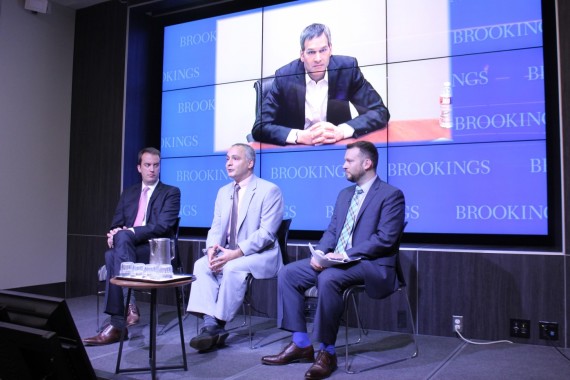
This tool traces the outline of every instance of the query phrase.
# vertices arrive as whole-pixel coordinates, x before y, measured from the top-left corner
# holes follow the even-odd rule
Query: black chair
[[[248,323],[248,332],[251,349],[258,348],[253,346],[253,336],[251,320],[252,316],[252,310],[253,288],[252,286],[255,279],[250,273],[247,278],[247,288],[243,306],[248,308],[247,315],[247,319],[242,326]],[[286,265],[289,263],[289,258],[287,252],[287,244],[290,226],[292,219],[288,218],[289,219],[283,219],[277,232],[277,238],[281,253],[283,264]]]
[[[263,101],[267,94],[271,88],[275,77],[267,77],[256,81],[253,86],[256,92],[256,96],[255,113],[257,119],[261,111]],[[254,142],[255,140],[250,132],[246,137],[248,142]]]
[[[358,304],[355,297],[360,294],[366,294],[365,289],[365,285],[354,285],[349,287],[343,292],[345,329],[345,372],[351,374],[359,373],[365,371],[414,358],[418,355],[418,348],[415,336],[415,325],[410,303],[406,290],[407,285],[403,273],[400,262],[400,244],[403,233],[408,222],[405,222],[400,233],[398,240],[394,246],[394,252],[396,259],[396,271],[398,288],[381,299],[385,299],[396,293],[401,294],[407,307],[406,314],[410,317],[408,322],[411,327],[411,335],[414,348],[410,355],[357,370],[350,369],[349,352],[349,347],[360,342],[362,334],[367,335],[368,331],[363,327],[358,310]],[[357,325],[359,332],[359,337],[357,341],[353,343],[349,343],[348,337],[349,325],[349,307],[352,302],[357,320]],[[318,291],[316,287],[312,287],[305,292],[305,297],[309,300],[318,296]]]
[[[179,226],[181,218],[178,217],[173,228],[174,234],[171,239],[171,244],[174,248],[174,257],[172,261],[173,271],[176,274],[180,274],[184,273],[184,265],[179,253],[179,247],[178,243],[179,235]],[[106,265],[102,265],[98,270],[97,280],[97,303],[96,307],[97,317],[97,331],[98,333],[101,329],[99,317],[100,317],[100,297],[105,296],[105,283],[107,276],[107,272]],[[181,289],[183,310],[185,310],[185,293],[184,287]],[[161,336],[166,330],[164,329],[159,332]]]

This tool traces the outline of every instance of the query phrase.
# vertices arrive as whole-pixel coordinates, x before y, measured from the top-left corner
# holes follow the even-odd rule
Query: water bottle
[[[445,82],[441,92],[439,100],[440,104],[440,116],[439,123],[440,127],[445,128],[452,128],[452,101],[451,82]]]

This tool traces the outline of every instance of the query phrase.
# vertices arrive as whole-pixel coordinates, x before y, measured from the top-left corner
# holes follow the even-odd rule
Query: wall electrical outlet
[[[538,326],[539,324],[539,337],[540,339],[551,340],[557,340],[559,339],[558,330],[558,324],[557,322],[553,322],[539,321]]]
[[[453,315],[452,318],[452,326],[453,332],[458,332],[462,333],[463,331],[463,316],[459,316]]]
[[[530,320],[520,319],[510,319],[510,337],[526,338],[530,338]]]

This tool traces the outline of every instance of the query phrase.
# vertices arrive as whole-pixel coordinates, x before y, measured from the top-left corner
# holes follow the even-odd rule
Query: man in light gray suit
[[[187,310],[203,319],[203,325],[198,336],[191,339],[190,346],[200,351],[209,350],[224,344],[228,334],[224,328],[227,321],[232,320],[243,301],[246,290],[246,277],[251,273],[254,278],[262,279],[274,277],[283,265],[279,245],[277,241],[277,232],[283,217],[283,199],[280,189],[275,185],[254,175],[255,151],[248,144],[234,144],[228,151],[226,157],[226,168],[228,176],[235,181],[222,187],[217,194],[212,225],[206,240],[207,254],[194,263],[194,272],[196,279],[192,286]]]

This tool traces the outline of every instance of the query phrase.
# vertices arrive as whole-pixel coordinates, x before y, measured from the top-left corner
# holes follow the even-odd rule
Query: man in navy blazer
[[[165,184],[159,181],[160,167],[160,151],[151,147],[141,149],[138,155],[138,163],[137,168],[142,178],[142,182],[125,189],[121,195],[111,224],[111,228],[107,235],[107,242],[109,249],[105,254],[105,260],[107,272],[105,305],[105,312],[111,316],[110,324],[104,327],[99,334],[93,337],[84,339],[85,345],[104,345],[119,341],[121,330],[126,329],[126,325],[138,323],[139,315],[138,308],[133,304],[129,305],[129,311],[126,322],[124,316],[124,293],[121,287],[111,284],[109,280],[119,274],[121,262],[139,262],[148,263],[150,255],[149,239],[164,237],[170,237],[175,233],[174,229],[180,210],[180,192],[179,188]],[[142,192],[146,193],[146,204],[140,201]],[[139,205],[143,208],[139,215]]]
[[[356,261],[324,268],[313,258],[296,261],[285,266],[278,275],[278,326],[293,333],[292,341],[280,354],[262,357],[262,364],[281,365],[299,361],[314,362],[304,377],[308,379],[320,379],[328,377],[337,367],[335,343],[341,318],[344,310],[342,292],[351,285],[364,284],[370,296],[380,298],[397,289],[398,284],[395,269],[394,247],[397,243],[405,218],[405,200],[402,191],[381,180],[376,173],[378,154],[376,147],[368,141],[360,141],[347,145],[343,167],[348,180],[357,184],[344,189],[339,193],[331,220],[318,245],[318,249],[332,259],[343,259]],[[307,332],[304,310],[304,291],[315,285],[319,288],[313,333],[314,340],[320,343],[319,352],[315,360],[313,347]],[[353,197],[357,193],[357,197],[353,208]],[[355,223],[347,223],[352,218]]]
[[[303,30],[300,41],[301,45],[300,58],[277,70],[271,88],[263,100],[252,130],[252,136],[257,141],[279,145],[294,144],[314,145],[331,144],[346,138],[359,137],[386,126],[390,115],[380,96],[363,75],[355,58],[346,56],[332,55],[331,37],[329,28],[322,24],[311,24]],[[354,108],[351,114],[350,104]]]

